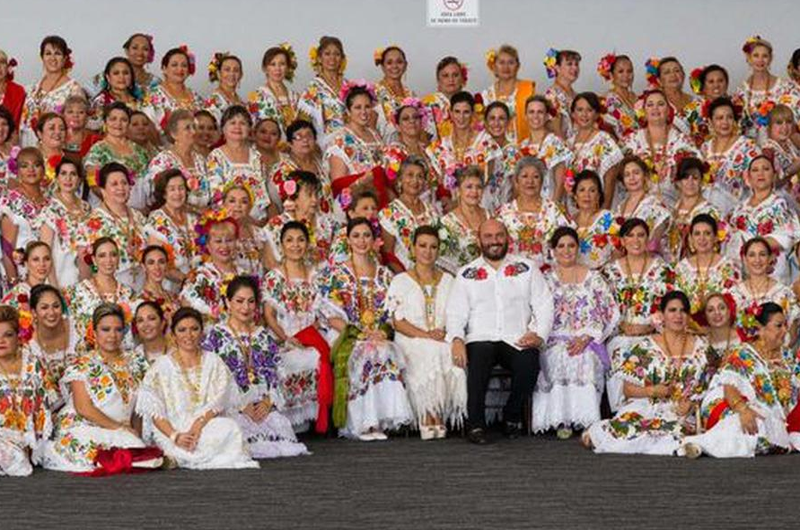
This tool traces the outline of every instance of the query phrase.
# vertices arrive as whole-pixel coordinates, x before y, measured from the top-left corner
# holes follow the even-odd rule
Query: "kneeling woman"
[[[686,438],[682,449],[686,456],[695,457],[703,453],[716,457],[752,457],[760,454],[779,453],[800,449],[800,409],[796,410],[800,383],[796,368],[797,363],[790,350],[783,348],[788,326],[786,318],[780,306],[770,301],[761,305],[757,320],[759,325],[758,338],[753,346],[745,343],[733,348],[723,361],[721,367],[712,380],[702,404],[702,416],[707,432]]]
[[[43,467],[54,470],[76,472],[94,471],[97,451],[114,448],[140,448],[145,446],[133,424],[133,412],[140,384],[147,368],[147,362],[142,356],[130,351],[124,351],[122,345],[125,329],[125,319],[123,310],[119,305],[103,303],[94,310],[92,318],[96,349],[79,358],[67,368],[61,380],[61,392],[66,403],[56,417],[54,435],[44,448]]]
[[[412,414],[405,387],[401,353],[390,339],[392,334],[387,303],[387,292],[391,277],[389,270],[377,264],[373,256],[375,239],[370,222],[364,218],[350,219],[347,228],[347,241],[352,253],[351,259],[333,267],[322,283],[323,310],[333,328],[340,333],[332,352],[335,378],[334,423],[344,435],[367,441],[388,439],[383,431],[410,423]]]
[[[204,350],[216,353],[229,368],[238,391],[239,413],[233,415],[244,433],[245,440],[254,458],[271,458],[307,454],[306,447],[296,439],[290,420],[278,410],[283,410],[285,402],[280,385],[285,367],[278,353],[278,347],[264,326],[258,325],[259,291],[256,280],[249,276],[237,276],[227,286],[225,298],[228,318],[223,322],[217,323],[209,330],[203,343]],[[317,361],[316,350],[308,361],[306,377],[300,379],[314,381]],[[308,419],[316,417],[315,406]]]
[[[145,437],[154,441],[178,466],[192,469],[257,468],[258,464],[249,456],[242,432],[237,423],[224,414],[237,410],[238,398],[230,371],[218,356],[201,348],[203,329],[203,317],[196,309],[183,307],[173,315],[171,327],[176,343],[176,349],[157,359],[148,371],[143,383],[136,409],[144,420]]]
[[[689,334],[687,329],[690,307],[688,298],[681,291],[671,291],[664,296],[659,306],[659,317],[663,318],[663,331],[645,338],[625,352],[619,372],[624,381],[625,402],[613,418],[594,423],[582,436],[583,444],[599,453],[636,453],[658,455],[671,455],[677,451],[684,433],[693,431],[694,409],[703,389],[703,375],[706,365],[706,342],[700,338]]]

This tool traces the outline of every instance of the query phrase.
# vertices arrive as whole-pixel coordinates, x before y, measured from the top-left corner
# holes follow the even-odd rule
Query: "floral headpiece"
[[[245,190],[247,193],[251,206],[255,204],[255,196],[250,186],[247,181],[246,177],[240,175],[234,177],[225,183],[221,190],[217,190],[212,198],[212,204],[221,204],[229,191],[235,188],[239,188]]]
[[[225,208],[206,210],[195,225],[194,230],[198,236],[195,240],[196,247],[206,252],[207,250],[208,236],[211,228],[215,225],[223,223],[231,223],[236,229],[238,234],[238,224],[230,215]]]
[[[646,126],[645,102],[649,96],[655,93],[659,93],[663,95],[663,92],[658,88],[650,88],[652,89],[645,90],[637,99],[634,105],[634,111],[638,121],[641,126]],[[671,124],[674,119],[674,108],[670,105],[668,105],[667,123]]]
[[[96,346],[96,335],[93,322],[91,319],[86,328],[84,338],[84,343],[88,349],[94,349]],[[133,323],[133,316],[129,304],[122,302],[117,302],[117,305],[122,309],[123,315],[123,323],[126,330]]]
[[[149,34],[141,34],[148,41],[149,45],[149,50],[147,58],[145,63],[150,64],[154,62],[155,56],[154,37]]]
[[[386,47],[381,47],[374,50],[373,55],[373,59],[375,66],[380,66],[382,63],[383,57],[387,50],[388,49],[400,49],[396,44],[391,44]]]
[[[20,146],[14,146],[10,151],[9,156],[7,160],[7,169],[11,174],[17,175],[19,170],[18,158],[19,154],[22,149]]]
[[[564,177],[564,188],[568,195],[572,195],[575,185],[576,175],[572,169],[566,169]]]
[[[706,67],[699,67],[691,70],[689,81],[690,87],[695,94],[701,95],[702,91],[702,85],[701,76]]]
[[[291,45],[287,42],[283,42],[278,45],[278,47],[285,51],[288,55],[288,59],[287,70],[285,75],[285,79],[290,82],[293,81],[296,70],[298,66],[298,63],[296,55]]]
[[[759,35],[752,35],[743,43],[742,50],[746,55],[750,55],[755,47],[760,44],[771,48],[765,40]]]
[[[319,73],[321,69],[319,54],[319,47],[315,45],[309,49],[309,58],[310,64],[312,68],[315,72]],[[338,73],[343,74],[346,68],[347,63],[347,59],[343,55]]]
[[[459,62],[463,84],[465,87],[466,85],[468,80],[469,74],[468,65],[465,63]]]
[[[6,77],[7,81],[13,81],[14,77],[14,70],[18,63],[16,59],[17,58],[10,58],[7,63],[7,73]]]
[[[296,181],[290,178],[283,181],[278,188],[280,197],[281,197],[282,201],[293,201],[296,199],[299,188]]]
[[[190,50],[186,44],[183,44],[178,47],[188,58],[188,69],[189,75],[194,75],[196,71],[196,59],[194,54]]]
[[[552,79],[556,77],[556,72],[557,58],[559,51],[553,48],[549,48],[546,53],[543,63],[546,69],[547,74],[548,78]]]
[[[659,73],[658,71],[661,60],[656,57],[650,57],[645,63],[646,75],[646,79],[650,87],[657,88],[660,84],[659,77]]]
[[[402,100],[396,113],[392,117],[392,121],[395,122],[395,126],[399,125],[396,121],[396,115],[399,114],[400,110],[406,107],[410,107],[416,109],[420,117],[422,129],[427,131],[427,126],[429,122],[430,110],[421,100],[415,97],[407,97]]]
[[[609,53],[602,57],[598,63],[597,67],[597,71],[600,76],[607,81],[611,81],[612,77],[612,70],[615,63],[618,57],[613,53]]]
[[[339,96],[341,101],[346,101],[348,94],[355,88],[363,88],[369,93],[373,101],[377,100],[374,84],[362,79],[360,80],[350,80],[344,83],[340,91]]]
[[[33,326],[33,318],[30,309],[27,307],[29,303],[26,295],[21,294],[20,297],[25,295],[25,301],[20,303],[18,310],[18,338],[21,343],[24,344],[28,343],[31,339],[34,331]]]
[[[774,101],[770,99],[765,99],[751,115],[752,119],[760,126],[765,127],[769,124],[769,115],[775,106],[776,105]]]
[[[487,68],[492,72],[494,71],[495,64],[498,54],[496,49],[493,48],[488,50],[485,54],[486,64]]]
[[[74,66],[74,62],[72,56],[72,50],[69,48],[67,48],[66,53],[65,61],[63,66],[64,70],[71,70]]]
[[[223,52],[215,52],[212,56],[207,68],[208,71],[209,81],[213,83],[219,81],[219,72],[221,68],[222,63],[229,55],[230,57],[230,52],[227,51]]]

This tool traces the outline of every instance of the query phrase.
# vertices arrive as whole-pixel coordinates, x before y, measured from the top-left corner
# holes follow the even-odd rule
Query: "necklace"
[[[201,392],[200,369],[203,363],[199,363],[193,367],[188,368],[183,365],[180,359],[180,356],[176,350],[173,357],[179,369],[183,381],[190,395],[190,400],[193,406],[196,407],[201,403]]]
[[[752,276],[746,280],[746,285],[750,295],[756,303],[760,305],[763,299],[768,295],[771,285],[771,279],[768,277],[765,278],[765,282],[762,284],[763,288],[761,294],[759,294],[753,281]]]
[[[100,286],[96,275],[90,279],[90,281],[99,298],[105,302],[117,304],[119,302],[120,294],[120,284],[116,280],[112,278],[115,283],[114,291],[103,291]]]
[[[459,202],[458,210],[461,218],[464,224],[469,231],[474,233],[477,232],[481,224],[485,219],[485,214],[483,210],[479,208],[479,214],[477,217],[477,223],[473,221],[474,217],[471,220],[461,202]]]
[[[116,358],[98,352],[99,356],[107,368],[115,385],[123,400],[126,404],[129,402],[134,385],[134,381],[127,364],[127,361],[123,355],[120,355]]]
[[[705,270],[700,264],[700,255],[696,254],[694,257],[694,267],[697,273],[698,281],[697,287],[699,299],[703,300],[705,297],[706,290],[711,268],[715,257],[713,252],[708,263],[705,267]]]
[[[49,355],[65,351],[69,344],[69,334],[64,321],[62,321],[59,327],[58,334],[54,340],[44,340],[38,332],[36,334],[36,341],[43,352]]]
[[[455,133],[454,133],[452,137],[452,142],[455,160],[460,164],[463,163],[467,151],[472,144],[474,140],[474,133],[470,130],[467,136],[466,135],[466,140],[460,141],[457,139]]]
[[[247,331],[239,332],[231,322],[230,327],[235,340],[236,340],[240,353],[244,360],[244,366],[247,373],[247,377],[250,384],[254,384],[257,380],[257,376],[252,361],[252,339],[251,332]]]
[[[373,330],[377,320],[375,310],[374,289],[374,285],[375,276],[370,278],[366,288],[362,285],[362,279],[353,261],[353,272],[355,277],[356,289],[356,302],[360,323],[367,330]]]
[[[640,271],[637,278],[634,274],[630,261],[630,257],[627,253],[625,256],[625,267],[622,269],[625,274],[625,289],[623,290],[630,294],[624,298],[630,298],[625,306],[625,322],[631,322],[630,313],[634,310],[636,294],[641,290],[641,285],[645,276],[649,262],[649,257],[645,257]]]
[[[2,368],[0,375],[4,377],[10,389],[10,409],[12,413],[11,417],[16,418],[17,414],[16,413],[20,411],[20,405],[19,400],[21,396],[19,390],[21,385],[22,379],[20,372],[22,369],[21,362],[21,355],[18,353],[14,355],[19,359],[12,360],[12,370],[7,370],[6,368]],[[13,364],[20,361],[20,365],[16,371],[13,368]]]
[[[419,286],[422,291],[425,305],[425,316],[427,331],[431,331],[436,329],[436,299],[438,284],[442,274],[435,270],[431,282],[423,282],[415,267],[410,270],[409,274],[412,278]]]

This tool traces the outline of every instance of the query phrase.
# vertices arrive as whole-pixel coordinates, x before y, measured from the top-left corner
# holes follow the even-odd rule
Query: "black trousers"
[[[467,376],[468,410],[468,422],[470,428],[485,428],[485,397],[492,370],[498,364],[512,372],[511,393],[503,410],[504,421],[518,423],[522,420],[524,399],[532,395],[539,369],[539,350],[534,348],[520,351],[503,342],[474,342],[466,345],[468,359]]]

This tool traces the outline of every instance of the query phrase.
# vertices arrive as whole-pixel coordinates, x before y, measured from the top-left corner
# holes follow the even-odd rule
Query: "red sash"
[[[389,201],[389,183],[388,178],[382,166],[376,166],[369,171],[337,178],[332,183],[332,191],[335,198],[339,197],[343,191],[353,185],[357,181],[371,172],[372,184],[376,192],[378,199],[378,210],[382,209],[388,205]]]
[[[327,342],[317,329],[312,326],[309,326],[297,332],[294,336],[303,346],[315,348],[319,353],[320,357],[317,375],[318,395],[318,414],[315,428],[318,433],[325,433],[328,429],[329,410],[333,402],[333,398],[334,380],[330,357],[330,348]]]
[[[788,433],[800,432],[800,403],[798,403],[790,413],[787,417],[786,425]]]
[[[730,408],[726,400],[723,400],[719,403],[712,409],[706,424],[706,430],[709,430],[715,426],[721,418],[724,412]],[[742,401],[746,403],[748,399],[741,397]]]
[[[98,467],[94,470],[90,472],[80,473],[75,473],[83,476],[100,477],[121,474],[135,474],[151,471],[158,468],[142,467],[136,467],[136,463],[159,459],[163,457],[163,452],[158,447],[130,448],[131,449],[113,447],[109,449],[99,450],[95,458],[95,463]]]

